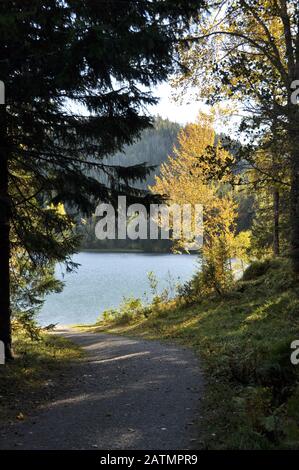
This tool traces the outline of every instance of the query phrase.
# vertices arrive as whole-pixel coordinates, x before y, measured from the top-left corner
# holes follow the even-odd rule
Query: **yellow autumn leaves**
[[[196,123],[190,124],[180,131],[178,138],[178,145],[174,148],[173,155],[168,157],[168,161],[161,166],[160,176],[156,177],[155,185],[150,188],[153,193],[166,195],[169,204],[190,204],[194,209],[197,204],[203,205],[204,235],[204,242],[201,252],[203,260],[203,266],[212,270],[220,285],[227,281],[227,276],[231,271],[231,259],[242,254],[240,249],[236,232],[237,205],[234,199],[232,189],[229,183],[231,176],[231,169],[235,159],[227,150],[222,147],[220,140],[216,138],[213,114],[207,114],[201,113]],[[176,249],[183,249],[185,240],[179,240],[176,244]],[[246,243],[243,235],[242,244]]]

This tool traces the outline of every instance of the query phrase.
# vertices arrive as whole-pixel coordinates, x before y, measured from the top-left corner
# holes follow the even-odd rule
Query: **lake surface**
[[[39,323],[44,326],[51,323],[58,323],[62,325],[81,323],[93,323],[105,309],[118,306],[124,297],[139,297],[147,301],[151,300],[150,288],[147,273],[151,271],[154,272],[159,282],[159,292],[170,286],[174,287],[178,282],[183,283],[191,278],[197,267],[197,257],[193,255],[128,253],[93,253],[83,252],[74,256],[73,260],[81,265],[76,272],[65,274],[61,267],[57,266],[56,271],[57,277],[66,283],[62,293],[48,295],[41,311],[38,316]],[[171,289],[173,295],[175,289]]]

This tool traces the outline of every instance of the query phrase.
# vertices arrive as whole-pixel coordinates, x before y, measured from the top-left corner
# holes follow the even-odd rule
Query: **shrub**
[[[246,269],[243,275],[243,280],[247,281],[252,280],[253,280],[264,275],[268,272],[270,268],[277,268],[280,264],[274,260],[268,259],[267,259],[263,261],[255,261],[250,264]]]
[[[124,298],[120,305],[118,309],[108,309],[103,312],[102,317],[101,315],[98,320],[100,323],[103,319],[106,321],[115,321],[121,323],[128,323],[139,318],[145,317],[149,315],[149,307],[144,307],[140,298]]]
[[[207,297],[217,293],[217,295],[222,295],[227,292],[228,286],[231,285],[231,280],[230,273],[228,273],[227,278],[222,285],[219,284],[215,275],[213,265],[203,267],[202,271],[198,271],[192,278],[191,280],[177,287],[178,298],[183,301],[187,304],[191,304],[202,301]]]
[[[279,341],[271,350],[267,351],[267,358],[263,362],[256,370],[257,381],[264,386],[270,387],[272,388],[273,396],[278,402],[283,401],[290,391],[291,387],[295,385],[298,377],[296,369],[291,363],[290,358],[290,344],[293,338],[291,337]]]
[[[12,331],[13,335],[21,333],[28,337],[33,341],[39,341],[41,338],[41,327],[39,327],[37,323],[31,314],[31,312],[20,312],[17,316],[12,318]]]
[[[118,314],[118,311],[114,309],[107,309],[99,316],[98,321],[99,322],[100,322],[104,319],[106,321],[112,321],[116,319]]]

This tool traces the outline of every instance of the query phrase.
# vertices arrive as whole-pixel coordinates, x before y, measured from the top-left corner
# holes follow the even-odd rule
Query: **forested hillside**
[[[143,131],[141,137],[132,144],[125,147],[123,152],[119,152],[104,161],[106,164],[129,166],[145,163],[149,166],[156,166],[155,170],[150,173],[144,182],[137,182],[136,186],[143,189],[147,189],[149,185],[154,184],[155,176],[159,174],[161,164],[167,160],[167,157],[173,153],[173,148],[177,143],[177,136],[180,129],[180,125],[167,119],[156,116],[153,127]],[[95,228],[96,220],[94,216],[83,222],[78,224],[78,232],[83,235],[82,248],[87,249],[128,250],[155,251],[170,251],[171,243],[167,240],[138,240],[134,241],[130,240],[97,240],[95,236]]]
[[[154,176],[159,173],[159,165],[166,160],[168,155],[172,154],[173,147],[177,142],[177,135],[180,129],[180,125],[177,123],[157,116],[155,119],[154,126],[143,131],[141,137],[135,141],[132,145],[127,145],[122,153],[121,151],[105,161],[115,165],[120,165],[129,166],[142,163],[146,163],[150,166],[157,166],[156,170],[149,175],[144,183],[140,183],[138,186],[146,188],[150,184],[154,184]]]

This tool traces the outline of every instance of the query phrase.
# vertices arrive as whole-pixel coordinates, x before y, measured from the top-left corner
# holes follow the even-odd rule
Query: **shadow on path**
[[[88,354],[74,369],[74,375],[65,393],[56,400],[36,411],[36,415],[22,422],[6,426],[0,430],[0,449],[140,449],[144,450],[157,449],[189,449],[195,446],[198,430],[195,420],[202,391],[203,381],[197,358],[189,350],[152,341],[138,340],[102,334],[77,333],[70,330],[62,330],[58,332],[83,347]]]

